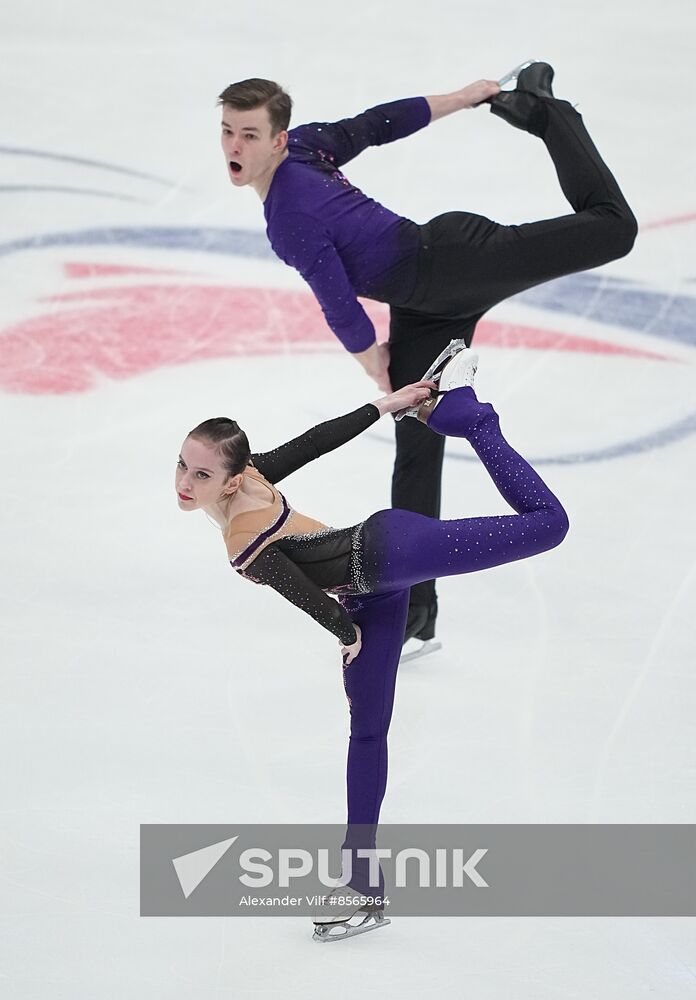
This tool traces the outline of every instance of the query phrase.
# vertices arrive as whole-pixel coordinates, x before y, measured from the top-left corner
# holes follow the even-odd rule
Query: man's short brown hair
[[[237,110],[253,110],[260,107],[267,107],[273,135],[288,128],[290,120],[292,105],[292,99],[277,83],[263,79],[253,78],[231,84],[219,95],[218,104],[227,105]]]

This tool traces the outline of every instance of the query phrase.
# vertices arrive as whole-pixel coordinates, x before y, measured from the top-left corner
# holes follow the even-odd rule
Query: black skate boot
[[[552,98],[556,97],[552,91],[552,84],[554,77],[554,70],[547,62],[534,62],[521,70],[517,78],[516,91],[530,93],[538,97]]]
[[[542,62],[534,62],[518,71],[516,89],[512,91],[502,91],[490,99],[491,112],[515,127],[543,138],[547,120],[546,100],[555,99],[552,89],[554,70],[549,64]]]
[[[428,624],[428,606],[424,604],[415,604],[413,603],[409,605],[407,622],[404,637],[404,644],[419,634]]]
[[[437,598],[434,594],[429,604],[413,602],[409,606],[408,615],[404,639],[403,651],[400,660],[400,664],[418,659],[442,648],[442,644],[435,640],[435,625],[437,617]]]

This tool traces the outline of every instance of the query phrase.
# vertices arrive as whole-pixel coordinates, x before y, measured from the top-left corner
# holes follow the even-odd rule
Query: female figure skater
[[[252,453],[245,432],[229,417],[206,420],[191,431],[182,444],[174,482],[181,510],[203,509],[222,527],[230,563],[244,578],[269,585],[335,635],[342,646],[344,684],[350,707],[351,725],[347,767],[348,832],[344,846],[353,864],[339,895],[349,900],[345,906],[329,905],[315,917],[315,936],[319,941],[347,935],[384,925],[382,873],[377,886],[371,884],[365,851],[375,847],[378,818],[387,780],[387,739],[411,586],[419,581],[481,570],[537,554],[561,543],[569,524],[561,504],[527,462],[507,443],[492,405],[478,401],[472,385],[477,359],[462,343],[433,381],[421,381],[391,393],[348,414],[319,425],[269,453]],[[398,412],[418,406],[418,416],[434,433],[467,438],[498,489],[515,512],[509,515],[439,520],[402,509],[380,510],[358,524],[337,530],[293,510],[274,484],[309,462],[347,442],[385,414]],[[360,911],[361,925],[347,923]]]

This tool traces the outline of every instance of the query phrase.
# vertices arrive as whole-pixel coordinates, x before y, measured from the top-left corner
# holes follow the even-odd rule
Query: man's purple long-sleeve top
[[[427,100],[421,96],[380,105],[352,118],[333,123],[311,123],[289,131],[288,155],[276,169],[264,205],[268,236],[275,253],[287,264],[296,268],[310,285],[333,331],[350,353],[362,352],[375,342],[374,326],[356,297],[360,295],[385,301],[401,298],[405,302],[416,283],[416,257],[420,244],[418,226],[365,196],[344,177],[339,168],[369,146],[379,145],[406,137],[430,123],[431,113]]]

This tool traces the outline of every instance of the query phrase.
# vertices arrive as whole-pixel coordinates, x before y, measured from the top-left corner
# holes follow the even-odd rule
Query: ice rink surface
[[[570,513],[571,531],[562,547],[533,560],[440,583],[442,653],[401,669],[390,737],[390,775],[382,822],[521,823],[696,823],[694,502],[696,205],[691,66],[696,13],[693,3],[465,2],[235,5],[124,0],[120,5],[50,0],[45,6],[6,4],[0,19],[2,60],[0,382],[3,485],[3,555],[0,995],[13,1000],[386,997],[470,997],[479,1000],[609,1000],[693,997],[696,991],[696,924],[679,918],[400,918],[385,930],[326,949],[312,942],[308,918],[165,919],[139,917],[139,826],[143,823],[343,822],[348,718],[336,641],[271,591],[247,585],[229,570],[219,532],[202,516],[179,513],[173,489],[174,463],[185,432],[208,415],[231,414],[247,428],[254,450],[268,449],[319,421],[376,398],[375,388],[336,343],[300,277],[275,259],[266,246],[261,204],[252,190],[231,190],[218,144],[217,94],[231,81],[259,75],[279,80],[295,96],[294,122],[337,119],[398,97],[447,92],[534,56],[556,65],[556,93],[576,103],[634,209],[642,228],[631,256],[599,270],[542,287],[492,310],[478,331],[480,395],[496,403],[508,439],[537,465]],[[542,143],[497,121],[485,108],[452,116],[395,145],[366,152],[345,171],[368,194],[418,222],[457,208],[516,223],[567,211]],[[292,477],[283,488],[293,506],[332,525],[347,525],[388,504],[393,431],[386,417],[356,441]],[[447,450],[443,516],[504,512],[506,508],[463,441]],[[385,311],[371,310],[383,335]]]

